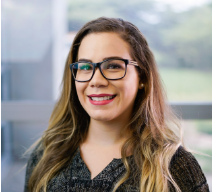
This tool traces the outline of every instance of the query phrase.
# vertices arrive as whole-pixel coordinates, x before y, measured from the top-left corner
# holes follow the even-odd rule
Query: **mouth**
[[[117,96],[115,95],[111,96],[107,96],[95,97],[87,96],[93,101],[98,101],[111,100]]]
[[[93,101],[106,101],[114,99],[116,96],[115,94],[92,94],[90,95],[86,95]]]
[[[106,105],[114,101],[114,100],[117,95],[109,94],[97,94],[99,95],[95,94],[91,94],[93,95],[87,95],[91,104],[93,105],[97,105],[101,106],[102,105]]]

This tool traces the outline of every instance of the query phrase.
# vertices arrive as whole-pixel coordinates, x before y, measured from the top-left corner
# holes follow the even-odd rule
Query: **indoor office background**
[[[28,147],[39,138],[48,126],[48,121],[55,102],[59,96],[64,64],[74,36],[83,24],[92,19],[102,16],[121,18],[135,24],[146,37],[155,56],[168,97],[170,103],[179,115],[185,132],[185,143],[189,148],[212,156],[212,58],[211,54],[212,46],[212,1],[200,0],[195,1],[183,0],[173,0],[171,4],[168,0],[135,0],[129,1],[115,0],[74,0],[34,0],[30,1],[24,0],[2,0],[1,63],[1,89],[2,111],[1,138],[1,171],[2,192],[16,192],[23,191],[25,172],[25,166],[28,156],[22,157]],[[212,189],[212,158],[195,154],[205,174],[211,189]]]

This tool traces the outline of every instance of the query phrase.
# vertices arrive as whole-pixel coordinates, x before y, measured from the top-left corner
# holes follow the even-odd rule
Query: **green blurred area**
[[[169,101],[212,101],[212,71],[204,71],[192,69],[186,69],[176,68],[178,69],[161,68],[160,70],[160,74],[162,79],[164,83],[164,86],[168,96]]]
[[[68,0],[68,19],[69,31],[78,31],[82,26],[82,25],[91,20],[103,16],[121,18],[131,22],[137,26],[146,37],[160,67],[191,69],[197,69],[203,71],[212,71],[212,26],[212,2],[201,6],[195,7],[183,12],[175,12],[171,6],[150,0],[133,0],[124,2],[120,0],[112,1],[114,0],[92,0],[88,1],[82,0],[74,1]]]
[[[197,132],[198,135],[200,135],[200,137],[205,135],[205,143],[204,148],[199,146],[198,145],[198,139],[196,140],[197,146],[196,144],[195,150],[207,155],[194,154],[197,159],[200,164],[201,162],[201,167],[205,173],[212,173],[212,168],[211,164],[212,160],[212,148],[211,144],[208,144],[207,140],[212,140],[212,120],[199,120],[193,122],[194,128]]]
[[[184,143],[187,148],[190,149],[200,165],[204,173],[212,176],[212,168],[211,164],[212,160],[212,120],[185,120],[182,122],[182,126],[184,134]],[[212,184],[211,181],[210,179],[210,183]]]
[[[209,149],[203,150],[205,149],[198,149],[196,150],[202,153],[207,155],[194,154],[195,157],[201,166],[202,169],[205,174],[208,173],[212,174],[210,173],[212,173],[212,168],[211,164],[212,160],[212,148],[211,150]],[[209,155],[211,156],[208,156]]]
[[[151,49],[153,51],[157,63],[168,94],[168,99],[171,101],[212,101],[212,18],[212,2],[191,8],[186,11],[176,12],[173,9],[170,5],[165,4],[151,0],[138,0],[126,1],[124,2],[120,0],[92,0],[88,1],[82,0],[74,1],[68,0],[68,21],[69,31],[73,31],[76,32],[87,22],[102,16],[120,18],[131,22],[137,26],[147,39]]]

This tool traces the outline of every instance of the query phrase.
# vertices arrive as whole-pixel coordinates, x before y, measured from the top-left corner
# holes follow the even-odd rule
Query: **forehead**
[[[83,58],[92,60],[94,62],[98,62],[102,60],[102,59],[106,57],[117,56],[127,59],[132,59],[130,56],[130,49],[128,43],[123,40],[118,34],[114,33],[107,33],[103,32],[105,33],[92,33],[84,37],[80,45],[78,53],[78,59],[79,59]]]

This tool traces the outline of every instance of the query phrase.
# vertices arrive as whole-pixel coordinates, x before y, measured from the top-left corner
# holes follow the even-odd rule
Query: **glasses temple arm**
[[[131,65],[138,66],[137,62],[135,61],[129,61],[129,64],[127,65]]]

